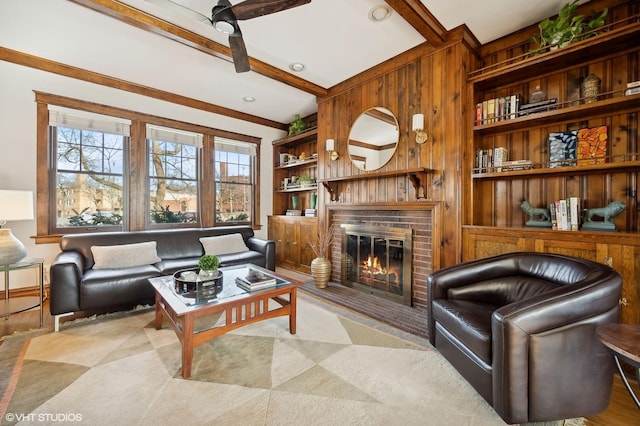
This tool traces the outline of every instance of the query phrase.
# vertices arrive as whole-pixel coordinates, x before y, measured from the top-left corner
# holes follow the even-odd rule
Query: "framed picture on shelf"
[[[548,139],[549,143],[549,167],[551,168],[567,166],[576,164],[577,136],[577,131],[566,131],[564,132],[555,132],[549,133]]]
[[[577,153],[577,165],[586,165],[601,164],[606,162],[608,131],[607,126],[598,126],[600,127],[586,128],[578,130],[577,135],[578,144]]]

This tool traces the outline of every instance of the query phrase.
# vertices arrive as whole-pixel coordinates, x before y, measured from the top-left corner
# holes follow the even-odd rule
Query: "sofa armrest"
[[[84,268],[84,258],[80,253],[73,251],[66,251],[58,254],[52,263],[50,269],[50,312],[53,315],[77,311],[80,309],[80,297],[79,293],[81,280]]]
[[[266,240],[256,237],[250,237],[246,240],[246,244],[249,249],[259,252],[265,255],[265,267],[270,270],[275,271],[275,242],[271,240]]]

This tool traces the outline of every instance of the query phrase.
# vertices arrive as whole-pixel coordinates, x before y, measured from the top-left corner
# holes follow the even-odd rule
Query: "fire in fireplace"
[[[411,261],[412,229],[343,224],[341,264],[341,284],[351,287],[411,306],[411,286],[412,278]]]

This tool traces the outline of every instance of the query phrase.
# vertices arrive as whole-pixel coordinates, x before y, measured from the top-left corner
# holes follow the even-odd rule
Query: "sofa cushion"
[[[465,300],[457,300],[439,299],[432,302],[432,315],[437,323],[439,323],[460,341],[470,350],[486,363],[492,365],[491,354],[491,319],[493,312],[497,309],[497,305],[469,301]]]
[[[241,234],[237,233],[232,234],[199,238],[204,250],[205,254],[218,255],[233,253],[237,253],[249,251],[249,248],[247,247]]]
[[[119,269],[154,264],[161,260],[157,254],[155,241],[109,246],[92,246],[91,249],[93,255],[94,261],[93,269]]]

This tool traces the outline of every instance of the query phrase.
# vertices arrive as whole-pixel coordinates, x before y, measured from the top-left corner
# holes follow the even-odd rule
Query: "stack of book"
[[[286,216],[301,216],[302,214],[302,210],[296,209],[288,209],[286,212]]]
[[[273,287],[275,287],[277,283],[276,277],[268,274],[262,271],[260,271],[248,266],[246,274],[238,276],[235,281],[237,286],[249,291],[253,291]]]
[[[627,96],[636,94],[640,93],[640,79],[639,81],[631,82],[627,83],[626,87],[627,87],[626,91],[623,93]]]
[[[520,105],[518,112],[518,115],[521,116],[527,115],[533,113],[541,112],[550,110],[557,109],[557,98],[549,99],[532,103]]]
[[[310,209],[305,209],[304,215],[306,216],[310,216],[314,217],[317,216],[317,211],[316,209],[312,209],[308,208]]]

